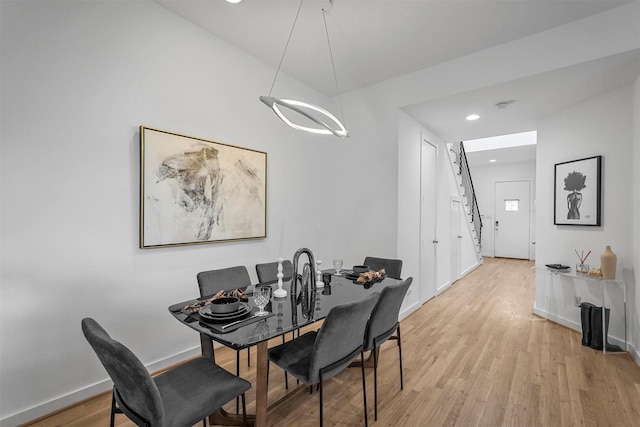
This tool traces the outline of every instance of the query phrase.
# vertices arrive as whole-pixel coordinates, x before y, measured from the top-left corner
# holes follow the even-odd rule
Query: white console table
[[[608,280],[583,274],[577,274],[571,271],[565,271],[553,269],[546,267],[538,267],[545,269],[548,274],[548,280],[545,280],[545,311],[549,317],[549,288],[555,281],[558,276],[564,276],[576,280],[582,281],[588,284],[594,284],[600,287],[602,298],[602,319],[603,341],[603,353],[607,353],[606,348],[608,333],[605,336],[605,331],[607,331],[605,309],[607,308],[606,299],[606,287],[616,287],[622,290],[623,297],[624,347],[624,352],[628,351],[627,344],[627,298],[626,285],[623,280]]]

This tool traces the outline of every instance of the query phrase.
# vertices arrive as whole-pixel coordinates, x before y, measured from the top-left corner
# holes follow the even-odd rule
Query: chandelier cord
[[[282,55],[279,64],[277,68],[276,73],[269,92],[269,96],[271,96],[274,87],[278,76],[279,71],[283,62],[286,52],[298,19],[301,9],[304,0],[301,0],[289,35]]]
[[[338,84],[337,76],[335,66],[330,39],[327,26],[326,17],[326,9],[322,8],[325,31],[327,39],[332,67],[335,85],[337,93],[341,116],[342,121],[344,122],[344,113],[342,105],[340,92]]]

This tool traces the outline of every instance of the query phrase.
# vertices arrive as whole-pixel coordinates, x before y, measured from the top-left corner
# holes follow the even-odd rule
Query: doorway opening
[[[528,131],[520,133],[463,141],[470,170],[472,175],[481,216],[484,225],[481,244],[481,256],[517,258],[535,260],[535,204],[537,131]]]

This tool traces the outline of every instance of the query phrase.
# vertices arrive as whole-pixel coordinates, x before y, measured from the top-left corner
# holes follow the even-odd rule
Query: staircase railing
[[[473,184],[464,146],[463,141],[458,144],[452,144],[453,151],[456,156],[456,162],[459,168],[459,173],[461,177],[464,193],[467,199],[467,203],[470,207],[469,211],[471,216],[471,222],[473,223],[477,236],[479,249],[481,246],[482,221]]]

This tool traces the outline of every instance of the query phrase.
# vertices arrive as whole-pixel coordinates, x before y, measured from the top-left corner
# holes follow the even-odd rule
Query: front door
[[[494,256],[499,257],[525,259],[529,259],[530,235],[530,181],[504,181],[506,182],[495,182],[494,248]]]

